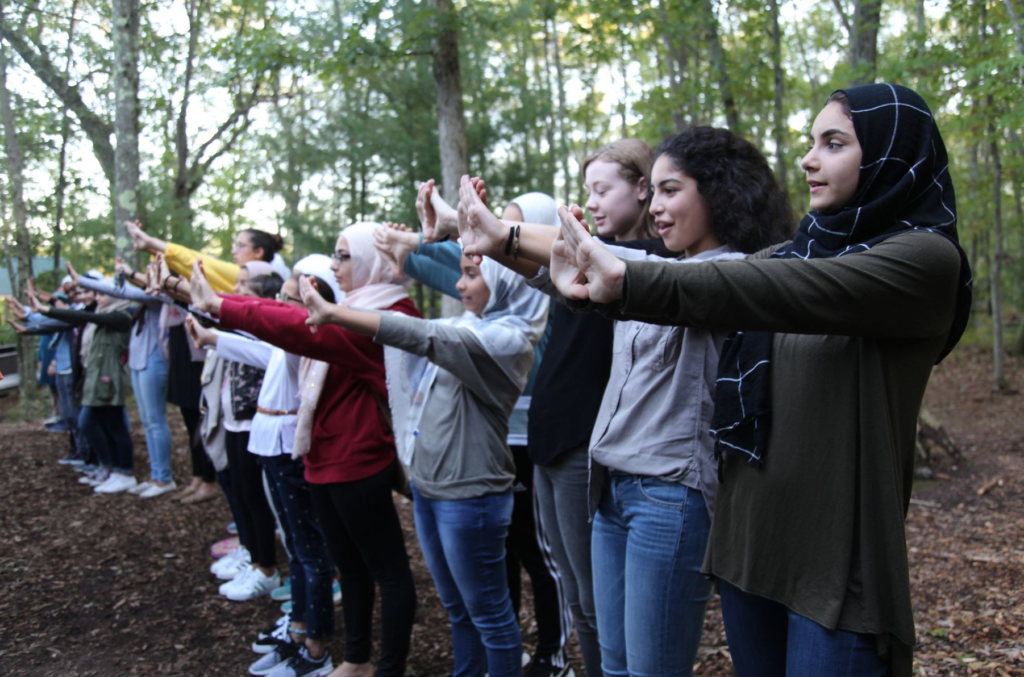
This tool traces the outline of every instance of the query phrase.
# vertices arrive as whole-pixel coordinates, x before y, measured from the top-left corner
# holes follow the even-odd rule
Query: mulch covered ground
[[[98,496],[76,482],[78,475],[54,463],[64,450],[65,436],[45,433],[39,421],[17,422],[15,401],[6,397],[0,407],[0,485],[0,675],[242,675],[255,656],[248,648],[255,631],[278,617],[277,606],[267,599],[233,604],[216,594],[217,582],[208,572],[210,543],[227,536],[228,509],[222,500],[195,506],[179,506],[163,497],[146,502],[129,495]],[[918,484],[907,524],[919,645],[916,670],[919,675],[1024,675],[1024,396],[992,393],[988,353],[961,349],[935,371],[926,401],[929,408],[943,423],[965,456],[959,464],[938,451],[933,464],[936,479]],[[397,498],[414,567],[420,600],[408,673],[421,676],[450,675],[451,657],[447,622],[416,544],[410,506]],[[733,674],[716,604],[706,619],[697,675]],[[175,412],[175,477],[188,480],[188,463],[180,418]],[[137,476],[143,477],[146,464],[141,428],[135,423]],[[521,616],[527,645],[532,645],[535,630],[528,600]],[[1009,363],[1011,384],[1024,388],[1021,362]],[[338,661],[343,654],[342,641],[335,639],[329,647]]]

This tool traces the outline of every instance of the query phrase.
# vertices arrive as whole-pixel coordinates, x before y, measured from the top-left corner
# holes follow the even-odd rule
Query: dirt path
[[[229,513],[224,501],[181,507],[162,498],[146,502],[127,495],[99,497],[76,482],[78,475],[54,463],[64,450],[64,436],[45,433],[38,422],[0,424],[0,497],[0,675],[83,677],[87,675],[242,675],[255,656],[247,648],[255,631],[277,618],[277,607],[267,599],[238,605],[216,595],[216,580],[207,572],[209,544],[226,536]],[[985,354],[961,351],[934,373],[927,400],[932,413],[941,418],[968,458],[956,469],[947,458],[936,459],[937,480],[918,485],[907,525],[919,642],[918,675],[1024,675],[1024,397],[991,394]],[[409,673],[425,677],[451,674],[449,627],[416,545],[409,506],[399,501],[420,598]],[[732,675],[717,604],[707,616],[697,675]],[[178,479],[188,478],[181,419],[174,413],[175,437],[174,473]],[[143,476],[146,463],[140,428],[135,421],[136,475]],[[532,610],[527,602],[521,618],[528,643],[533,642]],[[1020,361],[1009,364],[1012,383],[1024,387]],[[11,398],[0,400],[0,420],[10,413]],[[329,646],[336,659],[342,656],[342,642],[336,639]],[[981,497],[977,489],[991,484]]]

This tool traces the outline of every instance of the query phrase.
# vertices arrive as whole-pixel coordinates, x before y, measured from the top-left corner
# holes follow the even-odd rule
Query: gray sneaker
[[[267,674],[273,677],[326,677],[334,668],[329,653],[325,650],[324,655],[318,659],[313,659],[305,646],[300,646],[298,652],[283,663]]]

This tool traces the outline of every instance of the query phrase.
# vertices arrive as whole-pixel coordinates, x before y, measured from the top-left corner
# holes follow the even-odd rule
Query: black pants
[[[100,462],[123,474],[133,474],[133,443],[126,423],[127,416],[123,406],[97,406],[82,408],[86,413],[80,420],[84,422],[83,431],[88,440],[90,448],[94,449]]]
[[[537,626],[536,656],[553,656],[554,663],[561,667],[564,663],[563,648],[571,631],[571,616],[562,591],[558,571],[535,510],[533,490],[533,465],[528,456],[526,447],[512,446],[516,472],[512,520],[506,544],[506,561],[510,594],[517,619],[520,610],[522,590],[520,566],[526,570],[530,578],[534,599],[534,609]]]
[[[253,563],[265,568],[272,569],[276,564],[275,521],[264,491],[261,466],[256,456],[247,451],[249,432],[238,433],[227,431],[226,442],[232,489],[235,496],[239,515],[243,524],[239,526],[240,539],[244,536],[248,543],[244,543],[249,550]]]
[[[180,411],[185,423],[188,434],[192,473],[192,477],[199,477],[203,482],[211,483],[216,480],[215,468],[206,453],[199,432],[199,427],[201,416],[199,409],[179,407]]]
[[[396,468],[394,464],[378,474],[358,481],[310,486],[313,505],[333,559],[339,570],[346,640],[344,660],[353,663],[364,663],[370,661],[372,645],[372,624],[375,582],[381,593],[381,652],[374,677],[403,677],[410,646],[410,638],[416,607],[416,593],[401,525],[391,497]]]

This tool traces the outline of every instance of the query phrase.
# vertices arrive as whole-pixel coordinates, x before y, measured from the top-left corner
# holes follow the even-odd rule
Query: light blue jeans
[[[701,636],[706,608],[712,594],[712,582],[700,573],[711,525],[701,492],[679,484],[653,478],[612,472],[609,476],[593,526],[592,541],[594,595],[604,676],[677,677],[690,676]]]
[[[505,543],[511,521],[513,502],[512,491],[461,500],[437,500],[424,497],[412,485],[415,521],[422,552],[452,626],[454,677],[522,677],[522,640],[509,593],[505,557]]]
[[[161,349],[157,348],[149,355],[146,369],[131,372],[132,384],[144,429],[151,470],[151,480],[163,482],[171,482],[171,435],[166,414],[166,407],[168,376],[168,362]]]

